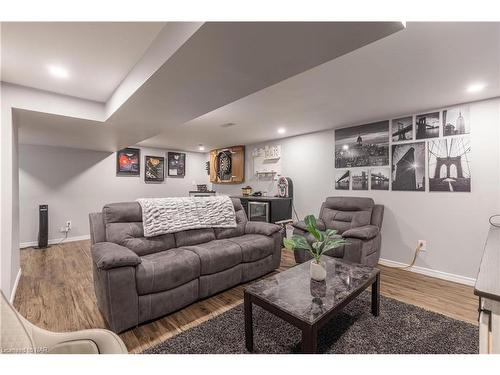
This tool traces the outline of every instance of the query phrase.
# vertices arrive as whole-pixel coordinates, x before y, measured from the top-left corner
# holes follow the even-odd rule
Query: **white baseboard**
[[[474,286],[476,279],[459,275],[449,273],[441,271],[423,267],[418,266],[414,266],[405,270],[441,279],[470,286]],[[386,266],[393,267],[403,267],[407,266],[407,264],[386,259],[379,259],[379,264]]]
[[[77,241],[86,240],[90,239],[90,235],[81,235],[83,236],[79,236],[69,237],[64,240],[64,242],[72,242]],[[33,242],[28,242],[20,243],[20,248],[24,248],[37,246],[39,242],[35,241],[31,241]],[[50,239],[48,242],[49,245],[57,244],[63,240],[63,237],[56,239]]]
[[[13,288],[11,292],[10,301],[11,304],[13,304],[17,290],[19,282],[21,275],[21,267],[18,272],[14,283]]]

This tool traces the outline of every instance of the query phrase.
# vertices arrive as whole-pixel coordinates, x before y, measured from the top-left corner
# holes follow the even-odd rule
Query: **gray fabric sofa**
[[[381,228],[383,219],[384,209],[383,205],[375,204],[372,198],[350,197],[328,197],[321,207],[317,222],[319,230],[334,229],[348,241],[348,244],[330,251],[324,254],[334,257],[342,258],[353,262],[365,265],[374,266],[377,264],[380,256],[381,242]],[[294,234],[303,235],[311,244],[314,239],[306,230],[306,225],[302,220],[293,224],[294,230]],[[311,255],[305,250],[296,250],[294,253],[296,262],[301,263],[311,259]]]
[[[283,234],[280,225],[248,221],[239,199],[233,199],[237,222],[237,228],[221,229],[216,228],[190,230],[147,238],[143,234],[141,206],[136,202],[107,204],[101,213],[89,214],[94,285],[98,306],[113,332],[121,332],[144,322],[153,320],[182,308],[196,301],[237,285],[262,276],[279,267]]]

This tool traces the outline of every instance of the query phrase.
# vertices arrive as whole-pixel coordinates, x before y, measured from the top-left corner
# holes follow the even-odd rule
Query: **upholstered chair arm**
[[[278,232],[283,228],[280,226],[275,224],[263,222],[256,222],[248,221],[245,225],[245,234],[260,234],[268,236],[274,235],[273,234]]]
[[[304,221],[297,221],[299,222],[294,222],[292,225],[293,227],[301,230],[305,232],[307,231],[307,226]],[[326,226],[322,219],[317,218],[316,220],[317,228],[322,231],[326,230]]]
[[[379,232],[379,228],[377,226],[373,225],[367,225],[363,226],[349,229],[344,232],[343,232],[342,236],[345,238],[356,238],[362,240],[368,240],[372,239],[377,236]]]
[[[127,266],[136,266],[142,262],[141,258],[133,251],[123,246],[109,242],[100,242],[93,245],[91,249],[92,257],[98,269],[105,270]]]
[[[57,333],[45,330],[35,326],[26,321],[27,323],[27,329],[33,338],[35,348],[42,353],[61,354],[124,354],[128,353],[127,349],[122,340],[113,332],[103,329],[91,329],[72,332]]]

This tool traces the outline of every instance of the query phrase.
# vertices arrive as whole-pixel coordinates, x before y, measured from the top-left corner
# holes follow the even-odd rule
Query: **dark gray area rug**
[[[478,326],[460,321],[382,296],[379,317],[372,316],[370,310],[370,295],[365,292],[347,306],[343,311],[320,331],[318,339],[318,353],[356,354],[373,353],[398,354],[478,354]],[[187,353],[204,354],[248,353],[245,348],[243,304],[232,309],[200,325],[178,335],[144,352],[148,354],[182,354]],[[256,353],[298,353],[301,349],[301,331],[259,307],[254,306],[254,348]]]

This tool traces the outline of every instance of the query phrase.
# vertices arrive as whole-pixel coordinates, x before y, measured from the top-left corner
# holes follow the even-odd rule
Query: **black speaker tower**
[[[48,205],[39,205],[39,223],[38,244],[38,248],[42,249],[48,247]]]

